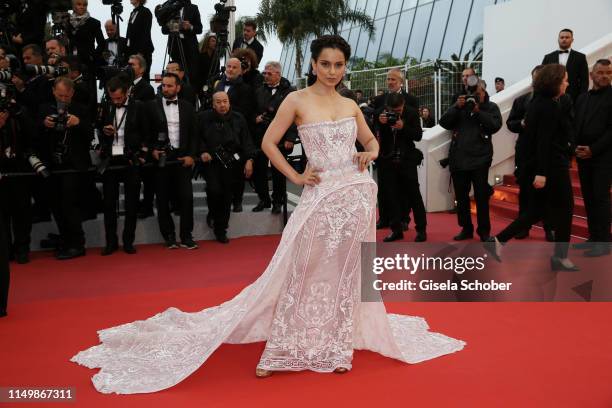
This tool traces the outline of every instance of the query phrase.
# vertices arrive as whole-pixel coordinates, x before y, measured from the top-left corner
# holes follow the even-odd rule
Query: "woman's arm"
[[[298,92],[291,92],[285,99],[280,106],[275,117],[269,125],[263,138],[261,146],[262,150],[270,160],[273,166],[283,174],[293,183],[298,185],[302,185],[306,184],[311,185],[318,184],[319,180],[316,170],[308,167],[306,171],[302,174],[297,173],[291,166],[280,151],[277,146],[290,126],[294,123],[296,117],[298,102]]]
[[[354,106],[356,111],[357,133],[357,139],[364,148],[365,152],[360,152],[355,155],[355,160],[359,166],[360,171],[364,171],[371,161],[375,160],[378,156],[379,152],[379,146],[378,142],[371,131],[359,107],[354,102]]]

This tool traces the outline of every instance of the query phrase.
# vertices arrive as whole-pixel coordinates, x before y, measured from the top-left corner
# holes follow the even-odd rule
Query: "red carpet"
[[[76,404],[15,404],[11,406],[144,407],[343,406],[494,407],[612,407],[611,305],[604,303],[395,303],[387,305],[389,311],[426,317],[432,329],[468,341],[464,351],[415,365],[409,365],[369,352],[356,351],[352,371],[344,375],[310,373],[280,373],[263,380],[254,378],[254,371],[264,344],[224,345],[193,375],[177,386],[159,393],[124,396],[98,394],[89,380],[95,372],[67,361],[75,353],[97,343],[96,330],[151,316],[172,305],[191,312],[217,304],[231,297],[262,272],[273,253],[279,236],[238,238],[227,245],[204,241],[198,251],[167,251],[156,245],[139,247],[139,255],[129,256],[122,253],[104,258],[92,249],[87,257],[67,262],[57,262],[44,253],[36,254],[31,264],[13,267],[9,317],[0,320],[0,386],[76,387]],[[449,215],[430,216],[431,241],[447,239],[455,230],[454,218]]]

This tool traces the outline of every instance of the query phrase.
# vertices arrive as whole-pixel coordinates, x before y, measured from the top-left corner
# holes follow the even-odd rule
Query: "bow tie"
[[[569,50],[561,50],[560,49],[559,54],[569,53]]]
[[[178,100],[176,99],[174,100],[166,100],[166,105],[168,106],[173,104],[178,105]]]

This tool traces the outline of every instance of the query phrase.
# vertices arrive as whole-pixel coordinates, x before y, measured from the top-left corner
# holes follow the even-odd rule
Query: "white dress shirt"
[[[255,37],[254,37],[249,40],[248,41],[244,40],[244,36],[242,40],[241,48],[248,48],[248,46],[252,44],[255,39]]]
[[[572,51],[570,48],[567,53],[559,53],[558,57],[559,59],[559,64],[560,64],[566,67],[569,56],[569,55]]]
[[[124,155],[125,137],[125,125],[127,120],[127,116],[126,107],[122,106],[123,107],[115,107],[115,116],[114,120],[113,125],[116,128],[117,134],[113,141],[112,150],[112,155]],[[126,100],[125,104],[126,106],[130,100]]]
[[[180,146],[180,128],[179,111],[178,104],[171,104],[169,105],[165,102],[169,101],[165,98],[162,98],[162,103],[166,118],[168,129],[168,135],[170,143],[172,147],[177,148]]]
[[[113,41],[109,41],[108,44],[108,50],[110,54],[108,61],[109,66],[110,65],[114,64],[114,62],[118,54],[118,44],[117,40]]]

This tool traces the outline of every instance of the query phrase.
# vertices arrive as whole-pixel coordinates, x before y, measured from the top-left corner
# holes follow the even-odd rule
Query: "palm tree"
[[[295,65],[297,76],[302,73],[303,57],[303,50],[305,43],[310,36],[318,37],[327,33],[338,34],[340,26],[344,23],[352,23],[361,25],[371,39],[375,31],[373,19],[364,12],[352,10],[348,0],[262,0],[256,20],[258,24],[267,34],[276,34],[279,40],[287,47],[292,46],[296,51]]]

